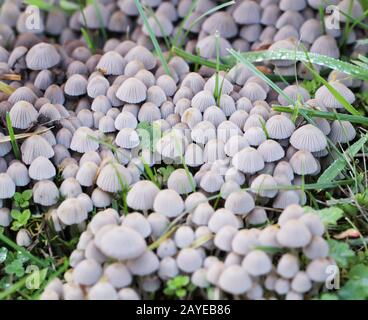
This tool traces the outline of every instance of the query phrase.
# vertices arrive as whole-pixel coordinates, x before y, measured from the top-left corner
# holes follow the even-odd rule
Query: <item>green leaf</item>
[[[24,1],[26,4],[35,6],[42,10],[46,11],[50,11],[55,8],[52,4],[47,2],[48,1],[42,0],[24,0]]]
[[[2,263],[6,260],[8,252],[8,249],[5,247],[1,247],[0,250],[0,263]]]
[[[344,152],[342,156],[335,160],[323,173],[319,178],[317,182],[317,183],[321,183],[330,182],[332,181],[344,170],[348,163],[349,159],[354,158],[356,154],[360,151],[367,142],[368,140],[368,134],[366,134],[362,137],[352,145]]]
[[[13,197],[15,201],[20,202],[23,200],[22,194],[18,192],[16,192]]]
[[[6,274],[12,275],[16,275],[17,277],[21,277],[23,276],[25,272],[22,261],[18,259],[17,259],[13,261],[8,265],[6,266],[4,270],[5,270]]]
[[[330,240],[327,241],[329,245],[330,251],[330,256],[335,260],[338,265],[339,266],[343,268],[347,268],[349,264],[349,260],[355,256],[355,255],[354,251],[350,249],[349,245],[347,243],[330,239]]]
[[[186,296],[187,292],[187,290],[182,288],[183,289],[178,289],[176,292],[176,296],[179,298],[184,298]]]
[[[339,300],[338,296],[335,294],[328,293],[324,293],[320,296],[320,300]]]
[[[11,217],[16,220],[19,220],[22,215],[22,214],[19,210],[13,209],[11,211]]]
[[[23,201],[25,202],[20,203],[20,207],[23,208],[27,208],[29,206],[29,202],[27,201]]]
[[[78,11],[80,7],[79,8],[79,4],[74,3],[70,1],[65,0],[61,0],[59,4],[60,8],[65,11]]]
[[[344,286],[339,290],[338,294],[342,299],[351,300],[363,300],[368,299],[368,266],[361,264],[353,266],[348,275],[349,279]]]
[[[305,212],[308,213],[312,213],[317,215],[322,221],[325,225],[326,226],[331,226],[336,225],[338,220],[342,218],[344,213],[340,208],[336,207],[332,207],[319,210],[314,210],[313,208],[309,207],[304,207]]]
[[[26,190],[22,192],[22,198],[27,201],[29,201],[32,197],[32,190]]]

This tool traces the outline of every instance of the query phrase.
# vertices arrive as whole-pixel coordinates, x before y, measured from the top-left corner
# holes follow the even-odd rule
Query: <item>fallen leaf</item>
[[[333,236],[334,238],[339,240],[349,238],[357,238],[361,237],[361,233],[357,230],[352,228],[347,230],[346,230],[338,234]]]

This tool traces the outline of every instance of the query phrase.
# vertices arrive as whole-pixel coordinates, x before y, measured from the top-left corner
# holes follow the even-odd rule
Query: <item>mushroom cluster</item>
[[[260,215],[260,209],[251,210],[252,219],[244,218],[247,214],[238,212],[225,208],[215,210],[201,193],[193,193],[185,201],[173,190],[168,189],[157,192],[150,200],[150,206],[156,211],[146,216],[139,212],[134,212],[122,218],[115,209],[107,209],[95,215],[81,236],[77,247],[70,256],[71,269],[64,274],[64,281],[56,279],[45,288],[41,298],[56,300],[61,299],[70,300],[95,299],[121,300],[140,299],[145,297],[150,293],[160,291],[166,281],[180,275],[189,275],[193,284],[200,290],[212,287],[225,296],[239,296],[245,299],[274,299],[301,300],[322,285],[327,277],[326,268],[336,264],[328,255],[328,243],[323,239],[324,225],[318,216],[312,213],[305,213],[299,205],[290,205],[279,216],[278,225],[270,225],[262,229],[244,227],[246,223]],[[168,194],[176,205],[175,210],[187,211],[189,215],[184,223],[161,242],[160,236],[173,218],[174,211],[168,211],[167,198]],[[151,184],[141,181],[138,186],[147,187],[142,184]],[[262,248],[273,249],[269,253]]]
[[[355,139],[357,132],[351,122],[314,117],[310,123],[289,113],[275,112],[273,105],[289,106],[289,99],[312,110],[345,112],[344,105],[329,90],[330,85],[351,104],[357,99],[354,92],[367,85],[338,71],[332,71],[328,78],[329,86],[322,85],[312,96],[302,85],[279,83],[284,93],[279,95],[261,78],[243,64],[237,64],[226,73],[202,66],[196,73],[188,62],[179,56],[173,56],[168,63],[170,76],[153,52],[149,36],[133,0],[100,0],[69,16],[62,11],[39,12],[38,26],[30,27],[28,16],[38,13],[21,1],[5,0],[0,10],[0,74],[6,74],[7,92],[0,92],[0,226],[11,233],[15,193],[32,189],[31,212],[46,219],[58,236],[73,226],[81,233],[78,245],[69,258],[71,269],[64,275],[65,283],[57,279],[50,283],[42,295],[42,299],[137,299],[162,289],[166,280],[181,274],[190,275],[193,284],[199,288],[214,287],[225,296],[240,296],[249,299],[274,298],[305,299],[325,281],[325,268],[332,264],[327,243],[323,238],[324,226],[316,215],[302,211],[307,199],[303,186],[317,176],[334,161],[333,144],[347,144]],[[343,34],[329,28],[323,33],[318,16],[318,8],[326,1],[302,0],[244,0],[207,16],[205,12],[217,5],[217,1],[199,0],[189,18],[185,18],[193,1],[183,0],[177,1],[143,0],[155,15],[148,21],[162,47],[166,37],[173,37],[182,24],[187,37],[177,39],[178,43],[185,40],[185,51],[199,54],[208,60],[227,55],[230,47],[241,51],[293,49],[302,45],[310,51],[336,58],[340,56],[337,41]],[[101,50],[93,52],[81,34],[80,29],[99,30],[102,22],[110,36]],[[277,74],[292,75],[309,78],[308,71],[288,60],[271,60],[266,66]],[[19,246],[30,247],[35,239],[24,226],[15,230],[14,237]],[[356,18],[363,14],[359,2],[354,1],[351,15]],[[350,33],[346,43],[352,44],[363,35],[358,30]],[[368,53],[368,46],[355,45],[352,55]],[[348,0],[330,2],[347,12]],[[18,155],[8,127],[15,131]],[[156,174],[162,166],[169,172],[167,176]]]

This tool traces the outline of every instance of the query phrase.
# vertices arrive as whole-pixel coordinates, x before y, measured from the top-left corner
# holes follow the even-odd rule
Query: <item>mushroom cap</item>
[[[61,203],[57,210],[57,213],[58,217],[63,224],[68,225],[78,224],[82,222],[87,219],[88,214],[86,209],[78,199],[74,198],[68,198]]]
[[[208,228],[213,232],[218,232],[223,226],[228,225],[238,228],[239,226],[239,221],[237,218],[230,210],[222,208],[215,211],[211,216],[208,222]]]
[[[234,9],[233,14],[232,12],[235,22],[242,25],[257,24],[260,22],[261,18],[261,8],[259,4],[254,1],[250,1],[246,0],[248,1],[244,1]]]
[[[214,243],[216,247],[223,251],[227,251],[227,252],[231,251],[232,247],[232,241],[235,235],[238,231],[238,229],[234,227],[229,225],[225,225],[217,232],[214,239]]]
[[[290,160],[290,164],[296,174],[303,175],[307,175],[315,173],[318,169],[318,165],[317,161],[309,151],[303,150],[299,150],[292,156]]]
[[[53,45],[42,42],[33,46],[28,52],[26,56],[26,63],[28,68],[32,70],[42,70],[52,68],[60,62],[61,58],[59,54]]]
[[[224,11],[220,11],[211,15],[206,19],[202,25],[202,30],[209,34],[214,34],[217,30],[221,36],[225,38],[230,38],[234,37],[237,33],[238,29],[233,17],[232,17],[230,13]]]
[[[282,227],[288,220],[293,219],[298,219],[304,215],[304,210],[300,205],[296,204],[292,204],[292,205],[287,206],[282,212],[278,219],[278,224]],[[324,228],[321,229],[323,229],[322,232],[323,234]],[[323,223],[322,226],[323,227]]]
[[[252,285],[252,281],[249,275],[246,270],[242,267],[237,265],[232,265],[227,267],[222,271],[218,281],[220,288],[226,292],[236,295],[243,294],[250,289]]]
[[[132,187],[129,191],[127,195],[127,202],[128,206],[135,210],[148,210],[153,208],[155,198],[159,192],[159,188],[151,181],[137,181]]]
[[[202,267],[203,259],[201,255],[197,249],[189,248],[185,248],[181,250],[180,250],[177,256],[176,260],[178,268],[183,271],[188,273],[192,273]]]
[[[167,217],[171,218],[176,217],[182,213],[184,209],[184,202],[180,196],[175,190],[170,189],[166,189],[158,192],[154,200],[153,207],[155,211]],[[170,201],[166,200],[170,199]]]
[[[127,266],[132,274],[135,275],[143,276],[151,274],[159,269],[159,260],[155,253],[150,250],[145,250],[139,257],[132,259],[131,259],[127,262]]]
[[[295,129],[295,125],[290,119],[283,115],[275,115],[273,116],[267,120],[266,124],[266,128],[269,135],[271,139],[285,139],[290,137],[294,131]]]
[[[151,235],[152,230],[150,222],[140,213],[136,212],[133,212],[126,216],[122,224],[131,228],[135,230],[141,234],[144,238],[146,238]]]
[[[277,273],[282,277],[288,279],[292,278],[296,275],[299,270],[299,262],[298,258],[294,255],[289,253],[285,253],[280,259],[278,262],[277,267]]]
[[[70,149],[77,152],[82,153],[93,151],[97,150],[99,146],[99,142],[95,140],[97,139],[96,134],[93,130],[87,127],[79,127],[74,133],[70,145]]]
[[[331,131],[329,135],[329,137],[333,143],[346,143],[353,140],[356,136],[356,131],[353,125],[348,121],[347,121],[336,120],[332,122],[331,127]]]
[[[238,191],[231,193],[226,199],[224,207],[228,210],[232,211],[234,214],[243,215],[247,215],[250,211],[254,209],[255,205],[253,197],[247,192],[245,191]]]
[[[303,252],[306,257],[310,259],[314,259],[323,258],[327,257],[327,256],[329,252],[329,246],[328,244],[322,237],[318,236],[313,236],[311,241],[307,246],[303,248]]]
[[[277,161],[281,159],[285,156],[285,152],[281,145],[277,142],[273,140],[268,139],[263,142],[259,145],[257,149],[259,153],[263,156],[264,161],[268,163]]]
[[[306,270],[306,272],[308,276],[312,281],[317,282],[325,282],[329,274],[329,273],[325,272],[329,269],[328,268],[336,264],[330,259],[328,258],[321,258],[313,260],[307,265]]]
[[[108,282],[99,282],[92,286],[88,292],[88,300],[118,300],[118,295],[114,287]]]
[[[0,173],[0,199],[3,199],[12,198],[15,192],[15,188],[16,188],[15,184],[11,177],[6,173]]]
[[[41,180],[36,183],[33,188],[33,201],[38,204],[40,204],[44,206],[50,206],[55,205],[58,201],[60,196],[58,187],[52,181],[46,180]]]
[[[183,169],[176,169],[176,170],[172,172],[168,179],[167,184],[168,188],[171,189],[175,190],[178,194],[187,194],[193,191],[193,185],[196,186],[195,180],[190,172],[187,175],[187,172]]]
[[[82,75],[78,74],[75,74],[68,78],[66,82],[64,87],[64,91],[67,95],[72,96],[81,96],[86,94],[87,92],[87,88],[88,82],[86,78]]]
[[[129,103],[136,104],[134,103],[139,103],[145,100],[147,96],[147,88],[143,82],[136,78],[129,78],[123,82],[119,88],[116,93],[116,96],[122,101]]]
[[[30,178],[29,176],[27,167],[21,162],[19,161],[13,161],[9,166],[6,171],[6,172],[11,178],[15,184],[16,186],[20,186],[21,187],[26,186],[30,182]]]
[[[312,152],[317,152],[322,150],[327,147],[327,140],[325,136],[321,130],[311,124],[307,124],[297,129],[292,135],[290,139],[290,142],[293,147],[300,150],[306,150]]]
[[[56,171],[54,166],[49,159],[41,156],[33,160],[29,168],[29,175],[31,179],[36,180],[44,180],[52,178],[56,175]]]
[[[250,187],[252,192],[262,197],[272,198],[275,197],[278,192],[277,187],[277,183],[274,178],[270,175],[266,174],[260,174],[253,180]]]
[[[38,112],[37,111],[32,104],[26,101],[21,100],[21,101],[16,102],[10,110],[9,114],[12,124],[14,128],[22,129],[26,129],[30,127],[33,123],[33,122],[37,121],[38,116]]]
[[[223,177],[219,174],[213,171],[209,171],[205,173],[200,182],[200,187],[207,192],[212,193],[219,191],[224,182]]]
[[[241,171],[245,173],[249,173],[253,174],[258,171],[262,170],[264,167],[264,161],[262,155],[255,149],[251,147],[247,147],[236,153],[232,159],[232,163],[234,167]]]
[[[249,274],[253,276],[257,276],[264,275],[268,273],[272,270],[272,262],[270,258],[265,252],[258,250],[253,250],[245,256],[244,260],[242,262],[242,266]]]
[[[126,226],[112,226],[108,231],[103,232],[99,240],[96,244],[103,254],[104,254],[108,257],[119,260],[128,260],[137,258],[145,252],[146,248],[146,243],[141,235],[136,231]]]
[[[76,266],[73,270],[72,276],[75,283],[82,285],[87,285],[89,286],[94,284],[98,281],[102,274],[102,269],[100,265],[94,260],[89,259],[85,259]]]
[[[95,69],[102,70],[105,75],[120,75],[124,73],[124,69],[126,65],[126,61],[124,59],[118,52],[114,51],[107,51],[101,58],[98,63]]]
[[[322,236],[325,230],[325,227],[321,219],[316,215],[312,213],[306,213],[300,217],[300,221],[304,223],[308,228],[312,235],[318,236]]]
[[[277,241],[283,246],[290,248],[296,248],[303,247],[307,246],[310,242],[312,238],[311,232],[309,230],[302,221],[293,219],[289,219],[291,220],[286,221],[284,225],[280,229],[277,234]]]

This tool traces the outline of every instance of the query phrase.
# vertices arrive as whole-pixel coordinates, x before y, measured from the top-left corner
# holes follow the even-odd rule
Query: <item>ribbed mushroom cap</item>
[[[135,183],[129,191],[127,197],[127,202],[128,206],[135,210],[148,210],[153,208],[154,201],[156,196],[159,192],[158,188],[155,184],[150,181],[140,181]]]
[[[247,98],[252,102],[259,100],[265,100],[267,97],[267,92],[263,89],[261,85],[255,82],[247,82],[239,92],[240,95]]]
[[[297,85],[288,85],[283,91],[286,95],[290,97],[293,101],[299,101],[299,99],[302,103],[307,101],[311,98],[307,90],[301,86]],[[286,98],[282,95],[278,95],[278,101],[279,101],[281,105],[288,105],[290,104]]]
[[[187,146],[187,147],[185,151],[184,159],[187,166],[192,167],[197,167],[203,164],[204,161],[203,156],[203,152],[202,148],[199,145],[192,143]]]
[[[178,169],[171,173],[171,174],[167,182],[168,189],[172,189],[176,191],[177,193],[182,194],[187,194],[193,191],[193,186],[195,189],[196,185],[195,181],[190,171],[187,175],[187,172],[183,169]]]
[[[130,185],[132,179],[129,171],[122,165],[115,163],[111,163],[103,167],[99,173],[96,183],[98,187],[104,191],[114,193],[122,190],[123,186],[120,184],[122,184],[126,187]]]
[[[12,198],[15,192],[15,187],[16,187],[14,182],[11,178],[7,173],[0,173],[0,199],[3,199]]]
[[[32,89],[26,86],[22,86],[24,87],[18,87],[8,98],[8,102],[14,104],[21,101],[26,101],[32,104],[34,104],[36,101],[38,97],[37,96]],[[46,97],[46,92],[45,95]]]
[[[224,207],[229,210],[236,214],[245,216],[246,215],[252,210],[254,209],[255,205],[253,197],[247,192],[245,191],[238,191],[231,193],[226,199]]]
[[[231,294],[237,295],[246,293],[250,289],[252,285],[252,281],[245,269],[240,266],[236,265],[232,265],[223,270],[219,278],[218,284],[222,290]]]
[[[97,139],[95,132],[89,128],[85,127],[80,127],[74,132],[70,147],[71,150],[79,152],[79,153],[83,153],[97,150],[99,146],[99,142],[95,140]]]
[[[164,15],[159,13],[157,14],[156,12],[156,17],[149,17],[148,19],[148,23],[153,31],[156,37],[160,37],[161,38],[166,36],[170,36],[172,33],[174,28],[172,22]],[[147,36],[149,36],[150,35],[145,25],[144,25],[142,29],[143,33]]]
[[[32,192],[33,192],[33,200],[35,203],[40,204],[44,206],[51,206],[57,203],[60,195],[58,187],[51,181],[47,180],[43,180],[38,182],[34,185]]]
[[[273,140],[267,140],[263,142],[262,142],[257,149],[260,154],[262,155],[265,162],[272,162],[277,161],[284,157],[285,155],[284,149],[283,149],[279,143]]]
[[[134,47],[125,55],[125,60],[129,62],[133,60],[138,60],[142,62],[147,70],[149,70],[153,69],[156,65],[156,59],[152,53],[146,48],[143,46],[139,45]]]
[[[190,248],[181,249],[177,256],[176,260],[178,268],[181,270],[188,273],[191,273],[195,271],[201,267],[203,262],[203,259],[201,255],[197,249]]]
[[[277,241],[283,246],[290,248],[294,248],[303,247],[308,245],[312,238],[312,236],[309,230],[303,222],[294,219],[290,219],[283,225],[277,234]]]
[[[254,208],[248,215],[246,221],[251,225],[256,225],[254,226],[261,225],[267,222],[268,217],[267,216],[266,210],[262,208]]]
[[[127,216],[125,218],[122,224],[131,228],[135,230],[141,234],[144,238],[146,238],[151,235],[151,233],[152,229],[150,224],[145,217],[141,213],[135,212],[131,213]]]
[[[32,47],[28,52],[26,58],[26,63],[28,68],[32,70],[42,70],[52,68],[60,62],[61,58],[55,47],[50,44],[44,43],[39,43]]]
[[[235,154],[232,160],[232,163],[234,167],[241,171],[245,173],[249,173],[253,174],[258,171],[262,170],[264,167],[264,161],[262,155],[255,149],[251,147],[247,147]]]
[[[266,124],[266,128],[269,135],[271,139],[285,139],[290,137],[294,131],[295,129],[295,125],[290,119],[283,115],[275,115],[273,116],[267,120]]]
[[[331,127],[331,131],[329,135],[329,137],[333,143],[346,143],[353,140],[354,139],[356,135],[356,131],[353,125],[348,121],[346,121],[336,120],[332,122]]]
[[[87,90],[88,81],[85,77],[79,74],[73,74],[66,82],[64,88],[65,93],[70,96],[81,96],[86,94]]]
[[[238,29],[233,17],[228,13],[224,11],[219,11],[210,16],[206,19],[202,25],[202,30],[209,34],[214,34],[217,30],[221,37],[226,38],[230,38],[234,37],[237,33]]]
[[[292,156],[290,160],[290,164],[296,174],[303,175],[307,175],[312,174],[318,170],[318,166],[317,161],[309,151],[303,150],[299,150]]]
[[[280,190],[272,205],[274,209],[275,208],[283,209],[293,204],[297,204],[301,203],[301,199],[300,192],[299,192],[295,190]]]
[[[42,137],[38,135],[33,135],[25,140],[22,144],[21,146],[22,160],[25,164],[31,164],[33,160],[40,156],[47,157],[45,158],[50,158],[54,156],[54,151],[49,143]]]
[[[211,91],[209,92],[214,93],[215,91],[216,86],[216,81],[218,81],[217,83],[221,85],[219,87],[218,90],[218,94],[223,95],[223,94],[228,95],[233,91],[234,87],[230,81],[228,80],[224,74],[219,74],[217,80],[216,80],[216,76],[214,75],[207,80],[204,86],[204,90]]]
[[[204,111],[203,118],[204,121],[208,121],[214,125],[216,127],[218,127],[222,122],[226,121],[226,116],[224,112],[221,109],[214,105],[209,107]]]
[[[244,260],[242,262],[242,266],[249,274],[253,276],[257,276],[264,275],[270,272],[272,268],[272,262],[268,255],[264,252],[259,250],[253,250],[245,256]]]
[[[295,50],[296,46],[294,39],[286,39],[284,40],[280,40],[273,43],[268,49],[268,51],[277,51],[281,49],[294,50]],[[275,66],[280,67],[285,67],[293,65],[295,62],[292,60],[272,60],[272,62]]]
[[[133,104],[141,102],[145,100],[147,95],[147,89],[143,82],[135,78],[129,78],[123,82],[116,93],[116,96],[121,100],[128,103],[133,103]]]
[[[28,230],[26,229],[21,229],[17,232],[16,239],[16,244],[19,246],[23,247],[27,247],[31,245],[32,241],[31,236]]]
[[[87,93],[89,97],[94,98],[95,98],[101,95],[106,95],[110,85],[109,84],[108,80],[102,76],[98,75],[96,75],[89,79],[87,87]]]
[[[122,56],[118,53],[114,51],[109,51],[102,56],[98,63],[96,67],[96,69],[100,70],[106,75],[121,75],[124,73],[124,69],[126,65],[126,62]]]
[[[175,217],[179,215],[183,212],[184,208],[184,203],[182,199],[178,193],[174,190],[168,189],[164,190],[162,190],[158,192],[154,200],[153,207],[155,211],[166,216],[170,218]],[[168,202],[167,199],[171,199]]]
[[[1,142],[0,145],[0,156],[2,157],[9,153],[12,149],[11,143],[9,142]],[[0,134],[0,139],[3,139],[5,136],[1,131]]]
[[[247,1],[244,1],[234,9],[233,14],[233,15],[235,22],[242,25],[257,24],[260,22],[261,16],[261,8],[259,4],[257,2],[253,1],[245,0]]]
[[[322,105],[323,107],[328,108],[337,109],[344,108],[344,107],[334,96],[329,90],[326,86],[321,86],[316,92],[315,97],[318,103]],[[353,92],[347,87],[343,84],[337,81],[333,81],[329,83],[329,84],[345,98],[349,103],[353,103],[355,101],[355,97]]]
[[[311,124],[307,124],[297,129],[292,135],[290,139],[290,142],[293,147],[300,150],[306,150],[312,152],[317,152],[322,150],[326,148],[327,144],[327,140],[325,136],[321,130]]]
[[[132,113],[125,111],[123,111],[116,117],[115,122],[115,127],[117,130],[121,130],[124,128],[130,128],[134,129],[136,128],[138,123],[136,118]]]
[[[237,218],[230,210],[222,208],[215,211],[212,215],[208,223],[208,228],[213,232],[218,232],[223,226],[228,225],[238,228],[239,226],[239,222]]]
[[[74,282],[79,284],[82,285],[92,285],[96,283],[98,281],[102,274],[102,267],[96,261],[89,259],[85,259],[76,266],[73,270],[72,276]]]
[[[202,90],[204,91],[200,91],[196,94],[194,96],[191,101],[191,106],[197,109],[202,112],[204,112],[207,108],[216,104],[215,98],[214,98],[213,94],[209,91],[208,91]]]
[[[304,214],[304,209],[299,205],[291,205],[284,209],[280,216],[279,215],[278,223],[281,227],[289,220],[293,219],[297,219],[303,216]],[[322,223],[322,235],[324,230]]]
[[[68,225],[78,224],[82,222],[87,219],[87,211],[85,208],[78,199],[74,198],[68,198],[61,203],[57,210],[57,213],[58,217],[63,224]]]
[[[205,191],[211,193],[219,191],[224,182],[223,177],[219,174],[215,172],[211,171],[209,171],[205,173],[200,182],[200,187]]]
[[[289,253],[285,253],[287,254],[282,255],[277,265],[277,273],[282,277],[288,279],[292,278],[296,275],[299,270],[299,262],[298,258],[294,255]]]
[[[98,171],[98,167],[96,163],[91,161],[86,161],[80,166],[76,175],[76,178],[79,183],[83,186],[89,187],[93,185]]]
[[[352,2],[348,0],[342,0],[338,5],[338,9],[341,13],[341,20],[342,22],[346,22],[347,18],[344,14],[344,13],[349,15],[355,19],[356,19],[360,17],[365,13],[363,13],[363,9],[360,3],[354,1]]]
[[[49,159],[41,156],[33,160],[29,168],[29,175],[31,179],[36,180],[46,180],[52,178],[56,175],[56,171],[54,166]]]
[[[123,260],[134,259],[138,257],[145,252],[146,248],[146,244],[142,236],[136,231],[126,226],[114,226],[105,231],[101,229],[101,235],[99,240],[96,244],[103,253],[107,256],[114,259]]]
[[[101,4],[97,3],[98,4],[91,4],[86,6],[83,10],[83,12],[79,12],[78,19],[79,17],[79,23],[89,29],[98,29],[101,27],[106,27],[110,16],[110,14],[109,10]]]
[[[149,84],[150,85],[147,91],[147,97],[146,101],[149,102],[153,103],[157,106],[161,106],[165,101],[167,101],[166,95],[163,89],[162,89],[158,86],[157,85]],[[145,83],[142,79],[141,81],[144,83]]]
[[[322,30],[321,25],[319,20],[312,18],[307,20],[306,20],[301,27],[300,31],[300,35],[301,41],[311,44],[319,37],[322,35]]]
[[[203,90],[205,83],[205,81],[202,76],[197,73],[191,72],[187,74],[182,81],[181,86],[181,88],[185,88],[186,87],[190,89],[193,94],[196,94],[202,90]]]
[[[277,188],[277,183],[274,178],[270,175],[266,174],[260,174],[252,181],[251,186],[251,190],[253,193],[258,195],[262,197],[272,198],[275,197],[278,191]]]
[[[333,58],[338,59],[340,55],[340,52],[336,41],[335,38],[329,35],[322,35],[315,40],[313,44],[310,48],[310,52],[313,53],[324,55],[326,55]]]
[[[247,140],[250,146],[254,146],[254,147],[258,146],[264,142],[265,142],[267,138],[265,133],[263,129],[259,127],[252,127],[245,130],[244,135],[244,136]]]
[[[28,174],[28,170],[27,168],[22,162],[18,161],[15,161],[11,163],[6,171],[6,172],[11,178],[15,184],[16,186],[20,186],[21,187],[26,186],[30,182],[30,178]]]
[[[26,129],[30,127],[35,121],[37,121],[38,116],[38,112],[37,111],[33,106],[32,104],[26,101],[17,101],[10,110],[9,114],[12,124],[13,127],[19,129]]]
[[[174,238],[175,243],[177,247],[181,249],[184,248],[188,247],[191,245],[195,238],[195,235],[193,229],[188,226],[180,226],[175,233]]]
[[[119,132],[116,137],[115,142],[117,145],[123,148],[128,149],[132,149],[136,147],[140,144],[140,141],[138,133],[134,129],[130,128],[124,128],[119,131]]]

